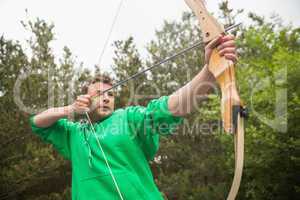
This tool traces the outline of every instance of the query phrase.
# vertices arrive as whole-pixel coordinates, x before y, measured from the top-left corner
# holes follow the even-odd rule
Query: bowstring
[[[103,59],[103,56],[107,48],[107,46],[109,42],[114,28],[117,21],[118,17],[120,13],[121,8],[123,4],[123,1],[125,0],[120,0],[120,2],[119,3],[114,17],[109,31],[103,47],[101,52],[96,66],[100,68],[102,59]]]
[[[98,146],[101,152],[107,168],[108,168],[110,175],[113,181],[115,187],[118,193],[120,200],[124,200],[120,189],[112,170],[107,158],[107,157],[97,136],[95,129],[89,116],[88,112],[85,112],[85,114],[90,125],[92,129],[92,132],[96,140]],[[103,47],[97,63],[96,67],[100,69],[102,59],[105,52],[114,28],[122,6],[124,0],[120,0],[119,4],[117,8],[116,13],[114,17],[108,34]]]

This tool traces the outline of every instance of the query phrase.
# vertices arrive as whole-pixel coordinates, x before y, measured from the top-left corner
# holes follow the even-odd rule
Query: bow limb
[[[220,57],[216,49],[213,52],[209,62],[209,69],[214,75],[220,87],[222,95],[221,104],[221,108],[223,125],[225,132],[230,133],[234,133],[235,153],[235,167],[234,176],[231,188],[227,198],[227,200],[234,200],[238,192],[242,176],[244,157],[244,113],[240,98],[237,91],[235,77],[234,66],[231,61],[227,61],[224,57]]]
[[[215,78],[220,87],[222,95],[221,102],[221,108],[223,127],[226,133],[234,133],[235,149],[235,169],[234,176],[232,184],[227,200],[234,200],[238,192],[241,180],[243,167],[244,153],[244,123],[245,111],[242,105],[238,92],[236,85],[234,66],[232,62],[225,59],[225,57],[219,55],[217,49],[214,49],[211,56],[209,61],[208,68]],[[202,0],[184,0],[187,4],[192,10],[198,19],[202,34],[203,41],[207,43],[225,33],[224,28],[221,24],[218,23],[216,19],[211,16],[207,10]]]

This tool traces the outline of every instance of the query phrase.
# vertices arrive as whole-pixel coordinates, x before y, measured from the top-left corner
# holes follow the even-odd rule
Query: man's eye
[[[110,96],[114,96],[114,93],[112,92],[108,92],[109,97]]]

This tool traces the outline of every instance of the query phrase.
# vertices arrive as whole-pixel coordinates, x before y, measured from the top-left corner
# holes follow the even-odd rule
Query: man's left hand
[[[205,48],[205,64],[208,64],[213,49],[214,49],[216,46],[220,56],[225,56],[226,59],[230,60],[234,63],[236,63],[238,59],[236,51],[235,38],[233,35],[222,35],[208,43]]]

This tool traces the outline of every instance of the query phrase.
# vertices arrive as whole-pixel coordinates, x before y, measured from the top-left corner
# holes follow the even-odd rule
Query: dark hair
[[[98,82],[108,84],[112,86],[113,84],[113,79],[107,74],[96,74],[93,78],[88,81],[87,82],[83,87],[82,91],[85,95],[88,91],[88,88],[90,85]]]

